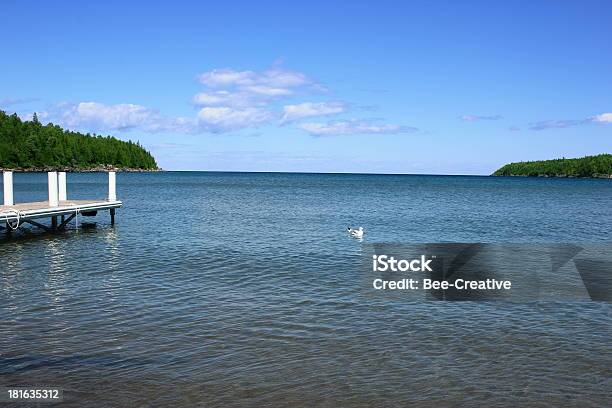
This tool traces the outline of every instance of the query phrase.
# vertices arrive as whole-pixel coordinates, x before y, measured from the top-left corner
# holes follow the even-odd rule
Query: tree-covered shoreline
[[[600,178],[612,178],[612,154],[602,154],[594,156],[586,156],[581,158],[548,160],[521,162],[511,163],[504,166],[499,169],[492,174],[494,176],[515,176],[546,177],[577,177]]]
[[[9,115],[0,110],[0,168],[24,171],[40,171],[57,170],[80,171],[102,171],[112,168],[130,171],[154,171],[159,169],[153,156],[138,143],[122,141],[113,137],[87,134],[66,130],[57,125],[51,124],[44,125],[40,123],[35,114],[32,121],[23,121],[15,114]]]

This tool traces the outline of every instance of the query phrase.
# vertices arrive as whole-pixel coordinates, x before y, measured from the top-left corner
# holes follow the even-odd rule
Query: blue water
[[[347,225],[367,227],[363,243],[478,242],[612,242],[612,180],[369,175],[344,175],[171,172],[152,174],[118,174],[118,195],[125,205],[117,213],[117,223],[111,227],[107,213],[79,221],[96,221],[96,225],[70,229],[62,233],[17,232],[0,240],[0,385],[54,385],[64,389],[64,406],[291,406],[370,407],[375,406],[612,407],[612,307],[606,302],[548,302],[517,304],[498,302],[403,302],[395,297],[364,297],[359,276],[361,243],[345,234]],[[71,199],[105,198],[107,181],[103,174],[69,174],[68,194]],[[17,202],[45,200],[46,174],[16,174],[15,197]]]

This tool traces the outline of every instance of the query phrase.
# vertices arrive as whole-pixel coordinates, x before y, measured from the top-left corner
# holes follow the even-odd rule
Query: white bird
[[[364,234],[364,230],[363,227],[360,227],[356,229],[349,227],[348,226],[347,232],[353,236],[354,237],[358,238],[362,238]]]

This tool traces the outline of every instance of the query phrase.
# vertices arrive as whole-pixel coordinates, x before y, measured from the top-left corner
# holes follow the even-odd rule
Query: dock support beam
[[[108,174],[108,182],[109,180],[108,189],[108,201],[115,201],[117,200],[116,189],[116,172],[112,171],[111,170]]]
[[[58,227],[59,230],[64,230],[68,223],[77,216],[77,213],[70,215],[66,220],[63,215],[62,218],[62,220],[59,226]]]
[[[32,220],[24,220],[23,223],[27,223],[33,225],[42,229],[48,232],[51,232],[52,230],[52,229],[45,225],[44,225]]]
[[[4,205],[7,206],[14,206],[13,189],[13,171],[3,171],[3,183]]]
[[[112,225],[116,224],[115,223],[115,209],[113,208],[111,208],[109,212],[110,212],[111,224]]]
[[[48,172],[48,201],[50,207],[59,207],[58,184],[58,179],[57,172]]]

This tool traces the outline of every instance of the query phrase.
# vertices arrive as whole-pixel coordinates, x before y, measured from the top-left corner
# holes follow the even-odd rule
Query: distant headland
[[[69,131],[51,123],[42,126],[35,113],[32,121],[22,121],[17,114],[9,115],[0,110],[0,169],[8,169],[29,172],[61,170],[67,171],[91,172],[112,170],[141,172],[148,171],[161,171],[152,155],[139,144],[131,141],[122,141],[110,136],[101,136]]]
[[[505,165],[492,174],[494,176],[517,176],[540,177],[570,177],[593,178],[612,178],[612,154],[601,154],[594,156],[586,156],[581,158],[545,160],[539,161],[518,162]]]

